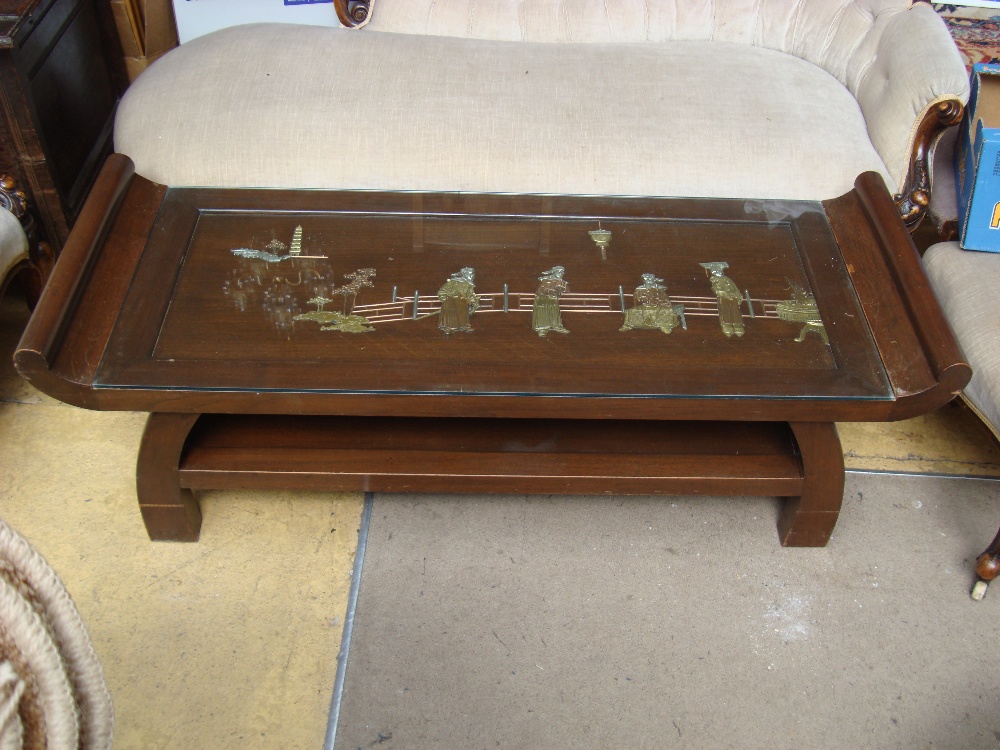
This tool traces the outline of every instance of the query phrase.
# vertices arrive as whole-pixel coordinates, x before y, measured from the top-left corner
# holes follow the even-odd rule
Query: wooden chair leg
[[[843,497],[845,480],[843,454],[836,428],[833,423],[803,423],[790,424],[798,445],[803,468],[804,485],[801,497],[785,499],[778,523],[779,536],[783,546],[826,546],[838,519]]]
[[[199,506],[191,491],[179,486],[179,463],[186,438],[200,415],[193,414],[154,413],[149,416],[141,442],[137,464],[137,491],[140,510],[150,539],[156,541],[178,541],[193,542],[198,540],[202,520]]]
[[[986,593],[990,582],[1000,575],[1000,530],[987,549],[978,557],[976,569],[977,580],[974,585],[971,594],[972,598],[976,600],[982,600]]]

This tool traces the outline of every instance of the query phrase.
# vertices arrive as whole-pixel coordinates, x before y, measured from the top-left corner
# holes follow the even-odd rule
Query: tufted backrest
[[[941,102],[968,98],[968,76],[949,33],[931,5],[921,0],[370,0],[369,28],[377,31],[496,40],[553,43],[652,43],[674,41],[743,43],[789,54],[820,67],[843,84],[857,100],[865,116],[872,141],[897,183],[902,186],[909,169],[919,123]],[[726,55],[720,50],[719,65],[724,67]]]
[[[851,69],[854,53],[880,18],[909,8],[912,0],[373,0],[370,29],[382,31],[501,40],[547,42],[641,43],[674,40],[722,41],[749,44],[792,54],[820,66],[850,88],[864,72]]]

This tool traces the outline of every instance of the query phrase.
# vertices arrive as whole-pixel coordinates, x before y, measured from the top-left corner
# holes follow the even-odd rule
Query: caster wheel
[[[977,580],[972,589],[970,595],[973,600],[980,601],[984,598],[989,586],[988,582],[981,580]]]

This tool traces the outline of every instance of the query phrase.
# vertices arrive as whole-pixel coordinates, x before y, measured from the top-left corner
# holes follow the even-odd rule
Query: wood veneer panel
[[[933,386],[936,381],[925,356],[922,345],[906,314],[906,307],[894,283],[880,245],[876,239],[860,199],[856,194],[852,193],[826,205],[827,211],[854,284],[858,289],[867,322],[879,346],[879,351],[896,393],[902,396],[919,393]]]
[[[770,423],[748,424],[662,423],[605,421],[557,422],[543,420],[403,419],[366,419],[299,417],[277,418],[204,416],[190,436],[180,466],[180,485],[193,488],[275,487],[318,489],[401,491],[592,493],[692,493],[797,495],[802,487],[801,466],[786,425]]]

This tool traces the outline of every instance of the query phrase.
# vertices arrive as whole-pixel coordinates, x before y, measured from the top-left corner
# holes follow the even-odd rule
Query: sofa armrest
[[[969,78],[963,62],[945,24],[929,4],[918,2],[905,11],[886,13],[878,18],[868,34],[855,51],[849,64],[847,85],[857,99],[865,117],[872,142],[884,161],[897,189],[895,198],[907,223],[915,225],[923,215],[929,202],[929,156],[932,146],[945,128],[959,121],[969,94]]]

